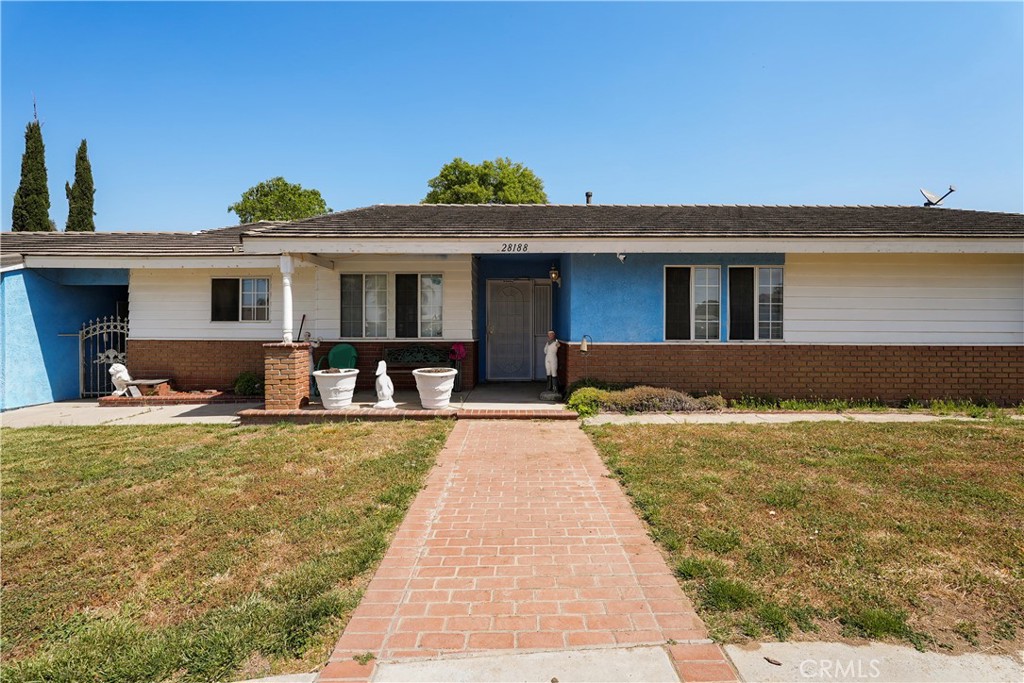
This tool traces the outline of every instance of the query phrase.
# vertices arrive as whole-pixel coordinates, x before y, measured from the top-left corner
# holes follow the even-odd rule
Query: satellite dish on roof
[[[919,190],[926,200],[923,206],[928,207],[937,206],[950,194],[956,191],[955,185],[950,185],[948,192],[940,197],[924,189]]]

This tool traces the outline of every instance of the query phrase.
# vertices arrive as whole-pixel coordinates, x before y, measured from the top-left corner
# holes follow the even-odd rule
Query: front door
[[[533,379],[533,327],[532,322],[533,280],[487,280],[487,375],[489,380],[503,381],[518,380],[527,381]]]

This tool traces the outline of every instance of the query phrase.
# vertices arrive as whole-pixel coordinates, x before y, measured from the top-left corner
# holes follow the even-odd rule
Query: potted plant
[[[452,364],[452,367],[456,369],[457,373],[454,384],[454,392],[462,391],[462,361],[467,357],[467,350],[464,344],[460,342],[455,342],[452,346],[449,352],[449,358]]]
[[[332,368],[313,372],[324,409],[337,410],[351,405],[358,373],[358,369],[347,369]]]
[[[427,368],[416,369],[411,372],[415,379],[421,404],[424,409],[446,409],[449,405],[457,370],[453,368]]]

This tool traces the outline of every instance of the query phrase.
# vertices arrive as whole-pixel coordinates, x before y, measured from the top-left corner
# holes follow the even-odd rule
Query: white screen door
[[[487,280],[487,374],[489,380],[531,380],[533,375],[533,322],[532,318],[533,284],[531,280]]]

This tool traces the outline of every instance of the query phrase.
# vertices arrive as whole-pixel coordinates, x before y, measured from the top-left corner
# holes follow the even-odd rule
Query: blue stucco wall
[[[562,256],[558,254],[515,254],[482,255],[478,257],[478,263],[476,289],[477,297],[477,328],[480,332],[478,346],[478,377],[482,379],[487,377],[486,371],[487,315],[486,305],[487,289],[486,283],[488,279],[547,279],[552,265],[556,265],[561,269]],[[567,328],[566,316],[562,312],[568,309],[563,307],[563,302],[557,284],[552,293],[552,318],[556,333],[562,339],[562,330]]]
[[[564,323],[560,334],[577,343],[585,333],[596,342],[664,342],[664,266],[716,265],[721,267],[722,319],[722,340],[727,339],[725,312],[727,308],[727,265],[784,265],[784,254],[628,254],[622,263],[614,254],[574,254],[562,256],[563,285],[561,310],[568,311],[568,325]]]
[[[21,269],[0,274],[0,398],[0,410],[75,398],[79,397],[79,353],[77,336],[58,336],[62,334],[76,335],[84,321],[115,314],[116,301],[127,299],[127,271],[96,271],[62,272]]]

